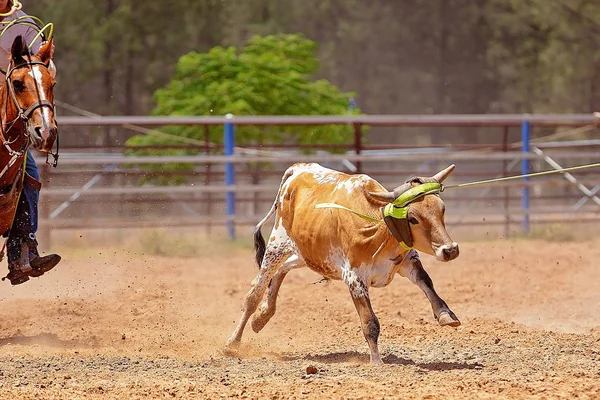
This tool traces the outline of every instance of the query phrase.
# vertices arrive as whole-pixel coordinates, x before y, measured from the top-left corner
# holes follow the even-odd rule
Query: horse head
[[[48,69],[53,55],[53,40],[51,39],[42,46],[36,54],[32,55],[22,37],[17,35],[11,49],[11,59],[6,75],[4,88],[7,92],[5,98],[7,103],[6,108],[5,123],[9,125],[20,118],[23,124],[23,130],[27,135],[32,146],[46,153],[51,151],[58,134],[57,124],[55,118],[53,89],[56,81]]]

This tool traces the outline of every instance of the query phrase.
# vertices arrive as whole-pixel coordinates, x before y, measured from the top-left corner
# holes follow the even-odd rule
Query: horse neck
[[[12,150],[17,152],[22,150],[26,139],[23,133],[23,122],[18,116],[18,112],[13,102],[8,93],[5,81],[3,81],[0,91],[0,119],[2,134],[8,144],[0,143],[0,171],[4,170],[5,167],[13,156],[8,151],[7,146]],[[3,187],[13,182],[22,163],[23,158],[19,157],[12,167],[0,177],[0,187]]]
[[[2,126],[2,133],[5,137],[6,140],[12,143],[11,148],[18,151],[21,147],[25,138],[22,134],[23,125],[21,120],[18,116],[18,111],[8,91],[6,80],[3,80],[0,89],[0,119]]]

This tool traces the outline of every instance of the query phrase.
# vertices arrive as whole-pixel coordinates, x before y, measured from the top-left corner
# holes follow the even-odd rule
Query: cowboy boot
[[[31,277],[38,277],[49,271],[55,267],[61,260],[61,256],[57,254],[51,254],[43,256],[40,256],[36,249],[30,251],[29,255],[31,270],[27,274]]]
[[[55,267],[61,260],[60,256],[56,254],[51,254],[44,256],[40,256],[37,249],[38,243],[34,233],[29,233],[28,238],[26,241],[28,245],[28,259],[32,270],[27,273],[31,277],[38,277],[49,271]]]

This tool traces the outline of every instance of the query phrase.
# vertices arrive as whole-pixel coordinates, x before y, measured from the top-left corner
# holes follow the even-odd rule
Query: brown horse
[[[56,82],[47,69],[54,53],[52,40],[45,43],[35,55],[31,55],[23,38],[19,35],[14,41],[11,50],[11,59],[6,73],[5,80],[0,89],[0,139],[3,143],[0,147],[0,234],[6,234],[10,229],[14,220],[18,201],[23,187],[25,177],[25,160],[27,150],[30,145],[43,152],[50,153],[58,134],[57,125],[55,119],[53,89]]]

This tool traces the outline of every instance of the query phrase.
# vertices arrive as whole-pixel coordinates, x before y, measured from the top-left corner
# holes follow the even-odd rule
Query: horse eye
[[[413,217],[409,217],[408,221],[410,224],[417,225],[419,223],[417,219]]]
[[[17,80],[13,80],[12,82],[14,90],[18,92],[22,92],[24,89],[24,85],[22,81]]]

